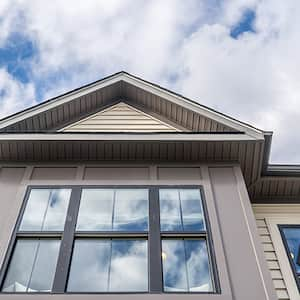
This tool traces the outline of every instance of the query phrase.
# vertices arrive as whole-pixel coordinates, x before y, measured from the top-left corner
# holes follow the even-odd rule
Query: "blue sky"
[[[240,19],[237,23],[232,25],[230,29],[230,36],[235,39],[239,39],[237,38],[242,35],[244,34],[242,33],[249,32],[255,33],[254,25],[255,19],[255,11],[251,9],[245,9]]]
[[[263,129],[274,131],[271,161],[283,163],[300,163],[300,140],[297,130],[297,121],[300,117],[300,59],[298,54],[300,50],[299,16],[300,12],[300,1],[261,0],[186,0],[145,1],[133,0],[113,0],[109,1],[87,0],[82,4],[69,0],[62,1],[56,0],[46,2],[37,0],[1,0],[0,5],[0,118],[49,98],[121,70],[127,71],[171,89],[206,105]]]

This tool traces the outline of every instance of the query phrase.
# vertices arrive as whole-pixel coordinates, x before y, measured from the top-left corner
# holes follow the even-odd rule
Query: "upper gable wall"
[[[2,132],[31,132],[56,131],[81,119],[86,117],[122,100],[135,107],[149,114],[163,118],[179,125],[188,131],[197,132],[238,132],[236,130],[181,106],[173,103],[161,97],[121,80],[112,84],[50,109],[13,124],[1,129]]]
[[[90,116],[84,119],[74,123],[61,130],[64,132],[177,132],[181,131],[181,130],[147,114],[141,111],[136,109],[129,105],[123,102],[119,103]]]

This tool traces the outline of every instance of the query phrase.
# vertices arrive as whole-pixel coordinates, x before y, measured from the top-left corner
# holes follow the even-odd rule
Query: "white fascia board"
[[[226,116],[192,102],[188,101],[182,97],[171,92],[162,89],[151,84],[130,76],[131,75],[123,74],[122,80],[135,86],[139,87],[178,105],[186,108],[196,112],[215,121],[228,126],[242,132],[244,132],[253,137],[259,139],[264,136],[263,131],[259,130]]]
[[[180,96],[137,78],[125,73],[118,73],[118,74],[75,91],[62,96],[33,108],[18,114],[2,121],[0,121],[0,128],[3,128],[37,114],[55,107],[102,88],[122,80],[128,83],[152,93],[178,105],[196,112],[204,116],[242,132],[244,132],[248,135],[256,139],[260,139],[264,137],[263,131],[253,128],[231,118],[194,103],[188,101]]]
[[[127,77],[123,80],[131,84],[141,88],[172,102],[178,105],[186,108],[196,112],[204,116],[214,120],[222,124],[226,125],[239,131],[244,132],[250,135],[259,139],[264,136],[263,131],[259,130],[226,116],[192,102],[188,101],[182,97],[178,95],[172,93],[150,84],[136,78],[129,77],[127,74]]]
[[[0,141],[45,141],[254,141],[258,139],[245,134],[176,134],[170,134],[166,133],[158,134],[128,134],[124,133],[116,134],[103,134],[99,133],[91,134],[80,133],[76,134],[72,133],[58,134],[45,134],[34,133],[30,134],[0,134]]]
[[[101,82],[97,82],[86,87],[81,88],[78,90],[61,96],[56,99],[50,100],[50,101],[32,108],[2,121],[0,121],[0,128],[3,128],[20,121],[45,111],[51,109],[80,97],[117,82],[121,81],[123,74],[116,74],[116,75],[106,79],[101,80]]]

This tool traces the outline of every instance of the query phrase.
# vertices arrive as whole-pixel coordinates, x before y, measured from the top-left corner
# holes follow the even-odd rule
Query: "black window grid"
[[[159,294],[164,292],[163,287],[162,254],[162,239],[205,239],[209,258],[211,277],[213,288],[213,292],[193,292],[193,294],[219,294],[221,293],[211,231],[203,189],[201,186],[189,185],[184,186],[180,185],[173,186],[150,186],[108,185],[78,186],[62,185],[54,186],[29,186],[26,191],[25,200],[22,205],[3,264],[0,271],[0,288],[2,289],[16,243],[18,239],[59,239],[61,243],[51,292],[36,292],[33,294],[60,294],[64,293],[73,294],[125,294],[148,293]],[[149,291],[143,292],[66,292],[75,239],[94,239],[140,239],[148,241],[148,283]],[[139,232],[113,231],[76,231],[76,224],[79,211],[81,195],[82,189],[93,189],[97,188],[106,189],[148,189],[149,193],[149,216],[148,231]],[[160,231],[160,218],[159,189],[168,188],[187,189],[196,188],[200,190],[205,222],[207,230],[194,232],[190,231]],[[31,189],[61,189],[63,188],[71,188],[71,194],[64,227],[64,231],[20,231],[19,229],[29,197]],[[26,292],[4,292],[7,294],[29,294]],[[170,293],[179,293],[177,292],[167,292]]]

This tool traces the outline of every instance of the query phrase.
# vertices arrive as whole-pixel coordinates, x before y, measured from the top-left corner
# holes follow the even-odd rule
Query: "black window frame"
[[[0,294],[100,294],[189,294],[221,294],[220,283],[218,273],[210,223],[203,186],[197,185],[31,185],[27,187],[24,198],[0,271]],[[147,240],[148,246],[148,291],[138,292],[77,292],[67,291],[68,278],[70,270],[75,238],[130,239]],[[86,231],[76,231],[76,226],[80,203],[82,189],[96,189],[148,189],[149,195],[149,212],[148,231],[138,232],[130,232],[126,231],[122,232],[104,231],[100,232]],[[8,292],[2,291],[2,289],[10,264],[17,240],[25,238],[27,239],[42,238],[55,238],[61,240],[60,248],[52,288],[50,292]],[[162,239],[186,239],[205,239],[206,243],[213,287],[213,291],[177,292],[164,292],[163,287],[162,254]],[[173,232],[160,231],[160,216],[159,189],[174,189],[198,189],[200,192],[204,216],[206,227],[206,231],[192,232],[179,231]],[[18,231],[20,226],[31,191],[35,189],[72,189],[63,232],[50,231],[38,232],[33,232],[29,231],[23,232]]]
[[[289,248],[288,245],[283,229],[290,228],[296,228],[300,230],[300,224],[279,224],[278,226],[279,230],[282,240],[285,250],[287,256],[295,279],[298,290],[300,293],[300,273],[298,274],[295,267],[294,262],[290,254]],[[300,250],[298,251],[300,252]],[[300,255],[300,253],[298,254]]]

